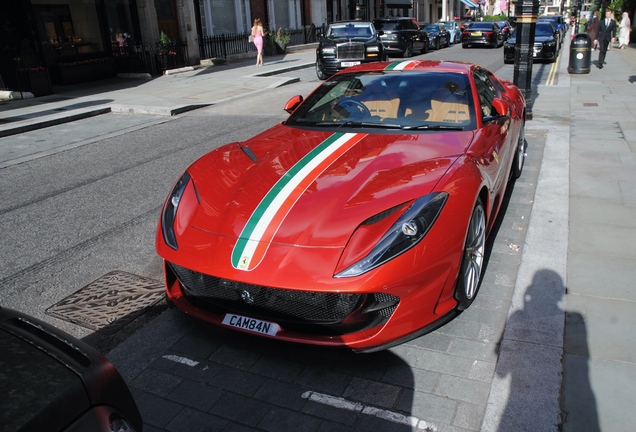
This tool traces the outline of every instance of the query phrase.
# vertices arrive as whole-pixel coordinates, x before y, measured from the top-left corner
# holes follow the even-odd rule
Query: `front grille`
[[[364,60],[364,44],[355,43],[350,43],[337,46],[337,55],[338,59],[343,60]]]
[[[249,284],[218,278],[200,273],[169,263],[170,266],[185,289],[198,298],[214,305],[239,313],[244,313],[266,319],[317,324],[335,324],[344,320],[360,306],[366,296],[359,294],[347,294],[300,291],[274,288]]]

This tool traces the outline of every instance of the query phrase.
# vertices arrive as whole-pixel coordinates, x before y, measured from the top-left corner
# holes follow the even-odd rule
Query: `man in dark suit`
[[[614,36],[616,32],[616,21],[610,18],[612,13],[610,10],[606,10],[605,14],[605,18],[600,21],[598,28],[597,39],[599,43],[599,47],[598,68],[602,70],[605,60],[605,58],[608,47],[609,44],[614,42],[615,40]]]

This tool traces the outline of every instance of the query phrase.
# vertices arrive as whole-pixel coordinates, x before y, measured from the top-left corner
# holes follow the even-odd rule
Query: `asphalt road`
[[[154,253],[154,237],[161,206],[173,183],[190,163],[214,148],[227,143],[246,139],[285,119],[284,104],[293,94],[307,95],[320,83],[312,67],[288,73],[301,78],[299,82],[253,96],[194,111],[171,118],[110,114],[0,139],[0,149],[4,140],[21,140],[26,153],[30,143],[51,143],[48,153],[27,162],[0,169],[0,225],[3,231],[3,246],[0,250],[0,297],[4,306],[18,309],[50,322],[106,352],[125,339],[162,309],[162,303],[122,330],[109,335],[97,334],[82,326],[56,319],[45,313],[46,309],[115,269],[159,281],[163,278],[160,259]],[[415,58],[458,60],[480,64],[504,78],[512,79],[512,66],[504,66],[502,49],[462,49],[459,44]],[[540,78],[551,65],[535,65],[535,74]]]

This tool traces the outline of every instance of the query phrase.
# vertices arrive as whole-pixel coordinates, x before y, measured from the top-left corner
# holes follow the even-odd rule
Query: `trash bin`
[[[579,33],[571,40],[568,72],[571,74],[587,74],[590,72],[591,58],[591,51],[592,41],[588,34],[583,33]]]

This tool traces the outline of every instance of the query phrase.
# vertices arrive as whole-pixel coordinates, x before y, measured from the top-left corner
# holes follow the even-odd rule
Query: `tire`
[[[328,75],[324,73],[318,61],[316,61],[316,67],[315,65],[316,73],[316,74],[319,80],[326,80],[328,77]]]
[[[482,275],[486,237],[485,233],[486,227],[485,211],[480,199],[478,198],[474,208],[469,222],[464,249],[462,255],[454,296],[458,303],[457,310],[465,310],[471,305],[477,295]]]
[[[467,44],[462,44],[462,48],[466,49],[467,48],[470,46]]]
[[[408,58],[412,57],[413,53],[413,47],[412,43],[408,42],[406,47],[403,53],[403,57],[406,58]]]
[[[514,60],[508,60],[504,58],[504,64],[513,64],[514,62]]]
[[[525,160],[525,154],[527,147],[527,142],[525,139],[525,124],[522,124],[518,142],[513,161],[512,172],[512,179],[518,179],[521,175]]]
[[[435,47],[435,50],[439,50],[440,48],[440,41],[438,37]]]

